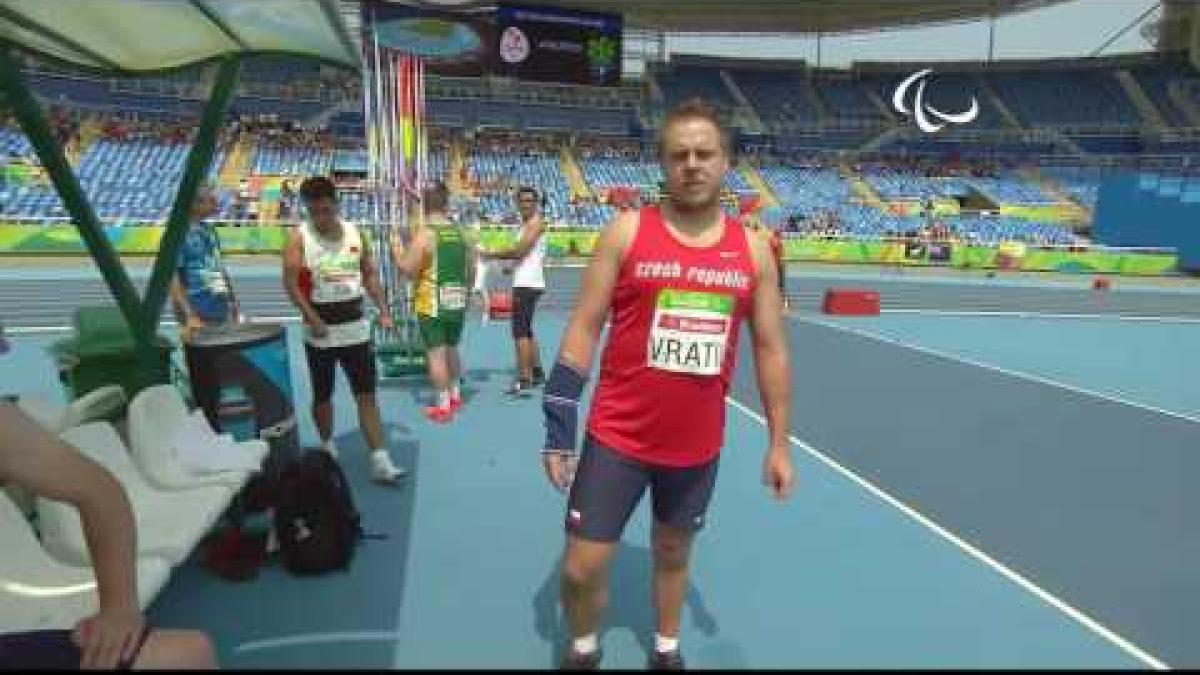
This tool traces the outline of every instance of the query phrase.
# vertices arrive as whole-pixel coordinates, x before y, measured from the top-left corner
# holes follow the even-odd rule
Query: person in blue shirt
[[[192,331],[205,327],[218,327],[237,322],[237,310],[228,273],[223,262],[218,238],[215,229],[203,221],[216,212],[216,200],[211,187],[203,186],[199,191],[190,213],[190,226],[179,251],[175,277],[171,285],[171,295],[175,305],[176,315],[186,341]]]
[[[195,331],[204,328],[217,328],[235,325],[238,320],[238,310],[227,271],[222,259],[220,246],[215,229],[203,221],[216,212],[216,200],[212,187],[202,186],[198,192],[190,213],[190,226],[179,251],[175,274],[171,284],[171,293],[194,400],[214,429],[219,429],[216,412],[219,401],[220,382],[214,368],[199,368],[190,343]]]

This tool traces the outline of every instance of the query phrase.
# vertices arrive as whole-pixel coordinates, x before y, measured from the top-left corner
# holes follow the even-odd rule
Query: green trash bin
[[[60,378],[67,390],[70,400],[75,400],[102,386],[116,384],[121,385],[130,401],[144,386],[171,382],[171,360],[174,344],[163,336],[156,336],[156,356],[153,369],[147,380],[140,377],[137,349],[132,334],[120,310],[116,306],[80,307],[76,312],[74,321],[75,335],[52,344],[50,350],[58,364]]]

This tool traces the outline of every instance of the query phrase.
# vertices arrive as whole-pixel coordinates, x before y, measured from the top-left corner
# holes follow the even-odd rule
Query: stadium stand
[[[730,69],[732,77],[754,107],[769,131],[779,133],[817,123],[821,118],[819,111],[814,108],[813,101],[804,93],[808,85],[804,72],[790,70]]]
[[[944,112],[959,112],[967,109],[973,97],[978,105],[978,116],[971,124],[972,128],[998,129],[1006,126],[1001,114],[990,99],[981,90],[979,81],[973,73],[937,69],[927,80],[923,96],[926,104]],[[886,105],[891,106],[894,91],[901,82],[919,68],[915,66],[898,72],[874,73],[863,76],[863,84],[873,90]]]
[[[1120,86],[1111,68],[1103,69],[1082,67],[1056,70],[1042,68],[988,73],[985,78],[1019,118],[1028,126],[1057,127],[1136,127],[1141,123],[1135,107]]]
[[[1085,206],[1093,206],[1102,165],[1145,154],[1182,167],[1200,150],[1200,139],[1188,130],[1189,116],[1176,101],[1180,92],[1200,99],[1195,70],[1185,61],[1170,57],[1064,61],[1047,70],[1012,62],[987,70],[968,64],[943,64],[927,82],[926,102],[939,109],[958,112],[974,95],[981,113],[971,127],[932,135],[911,132],[904,119],[889,112],[893,87],[910,72],[903,65],[865,64],[846,70],[756,65],[752,62],[688,58],[652,69],[662,99],[645,92],[635,101],[628,92],[559,86],[510,87],[499,81],[443,78],[431,85],[428,115],[441,134],[431,142],[430,171],[440,178],[450,177],[452,144],[462,144],[466,184],[458,186],[478,202],[462,209],[495,224],[516,222],[511,187],[532,184],[547,194],[546,215],[555,223],[598,228],[613,215],[606,198],[611,187],[632,187],[654,200],[663,175],[642,147],[653,132],[638,121],[660,119],[664,107],[696,94],[714,101],[739,130],[745,131],[747,104],[762,122],[766,136],[754,142],[754,164],[741,164],[724,179],[730,204],[762,180],[778,203],[763,215],[774,226],[864,236],[904,233],[921,223],[889,211],[886,202],[976,196],[999,205],[1048,205],[1070,197]],[[36,66],[29,73],[40,96],[78,118],[115,119],[139,132],[125,136],[108,130],[95,139],[75,139],[80,179],[103,220],[161,222],[169,208],[169,196],[181,173],[189,138],[153,132],[188,125],[213,69],[198,68],[135,82],[98,79]],[[211,175],[220,176],[227,151],[238,138],[248,149],[244,176],[295,178],[334,171],[365,174],[364,119],[357,100],[359,83],[311,64],[282,57],[257,57],[247,62],[232,112],[241,122],[219,152]],[[0,174],[0,216],[28,221],[66,217],[56,195],[38,176],[27,140],[9,126],[0,125],[0,162],[34,168]],[[948,217],[947,228],[986,242],[1005,235],[1035,241],[1071,241],[1064,226],[991,216]],[[907,164],[913,157],[932,162],[1043,165],[1041,176],[1062,189],[1051,195],[1027,175],[1007,169],[969,174],[920,171]],[[1142,87],[1169,127],[1166,133],[1150,133],[1117,75],[1124,68]],[[351,189],[342,200],[344,215],[357,221],[374,217],[371,195]],[[246,215],[233,188],[236,177],[219,192],[220,218]],[[562,162],[577,163],[583,187],[572,188]],[[992,98],[994,93],[1025,128],[1013,128]],[[297,128],[320,116],[326,131],[317,134]],[[858,178],[881,203],[868,202],[853,185]],[[854,168],[840,152],[873,160]],[[1066,135],[1029,130],[1041,126],[1063,129]],[[260,129],[245,120],[267,120]]]
[[[885,120],[884,115],[870,98],[863,82],[850,74],[837,74],[827,71],[818,71],[813,82],[827,110],[836,115],[839,124],[845,126],[860,126],[873,127],[881,125]]]

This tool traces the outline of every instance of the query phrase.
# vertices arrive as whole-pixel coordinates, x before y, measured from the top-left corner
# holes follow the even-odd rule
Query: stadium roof
[[[15,45],[86,68],[119,73],[139,73],[167,70],[236,53],[286,53],[310,57],[341,66],[358,68],[359,57],[333,0],[177,0],[169,2],[140,0],[0,0],[0,44]]]
[[[528,4],[602,12],[618,13],[624,16],[627,27],[686,33],[772,33],[797,34],[822,32],[828,34],[976,20],[992,14],[1004,15],[1071,0],[658,0],[528,0]],[[479,0],[413,0],[408,3],[434,8],[484,6],[496,3]]]

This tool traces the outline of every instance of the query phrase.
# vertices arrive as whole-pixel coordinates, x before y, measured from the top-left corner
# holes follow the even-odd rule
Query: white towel
[[[204,416],[199,411],[186,419],[177,430],[171,442],[173,451],[181,467],[195,475],[216,474],[233,471],[241,472],[258,470],[258,467],[252,454],[242,447],[227,434],[216,435]]]

